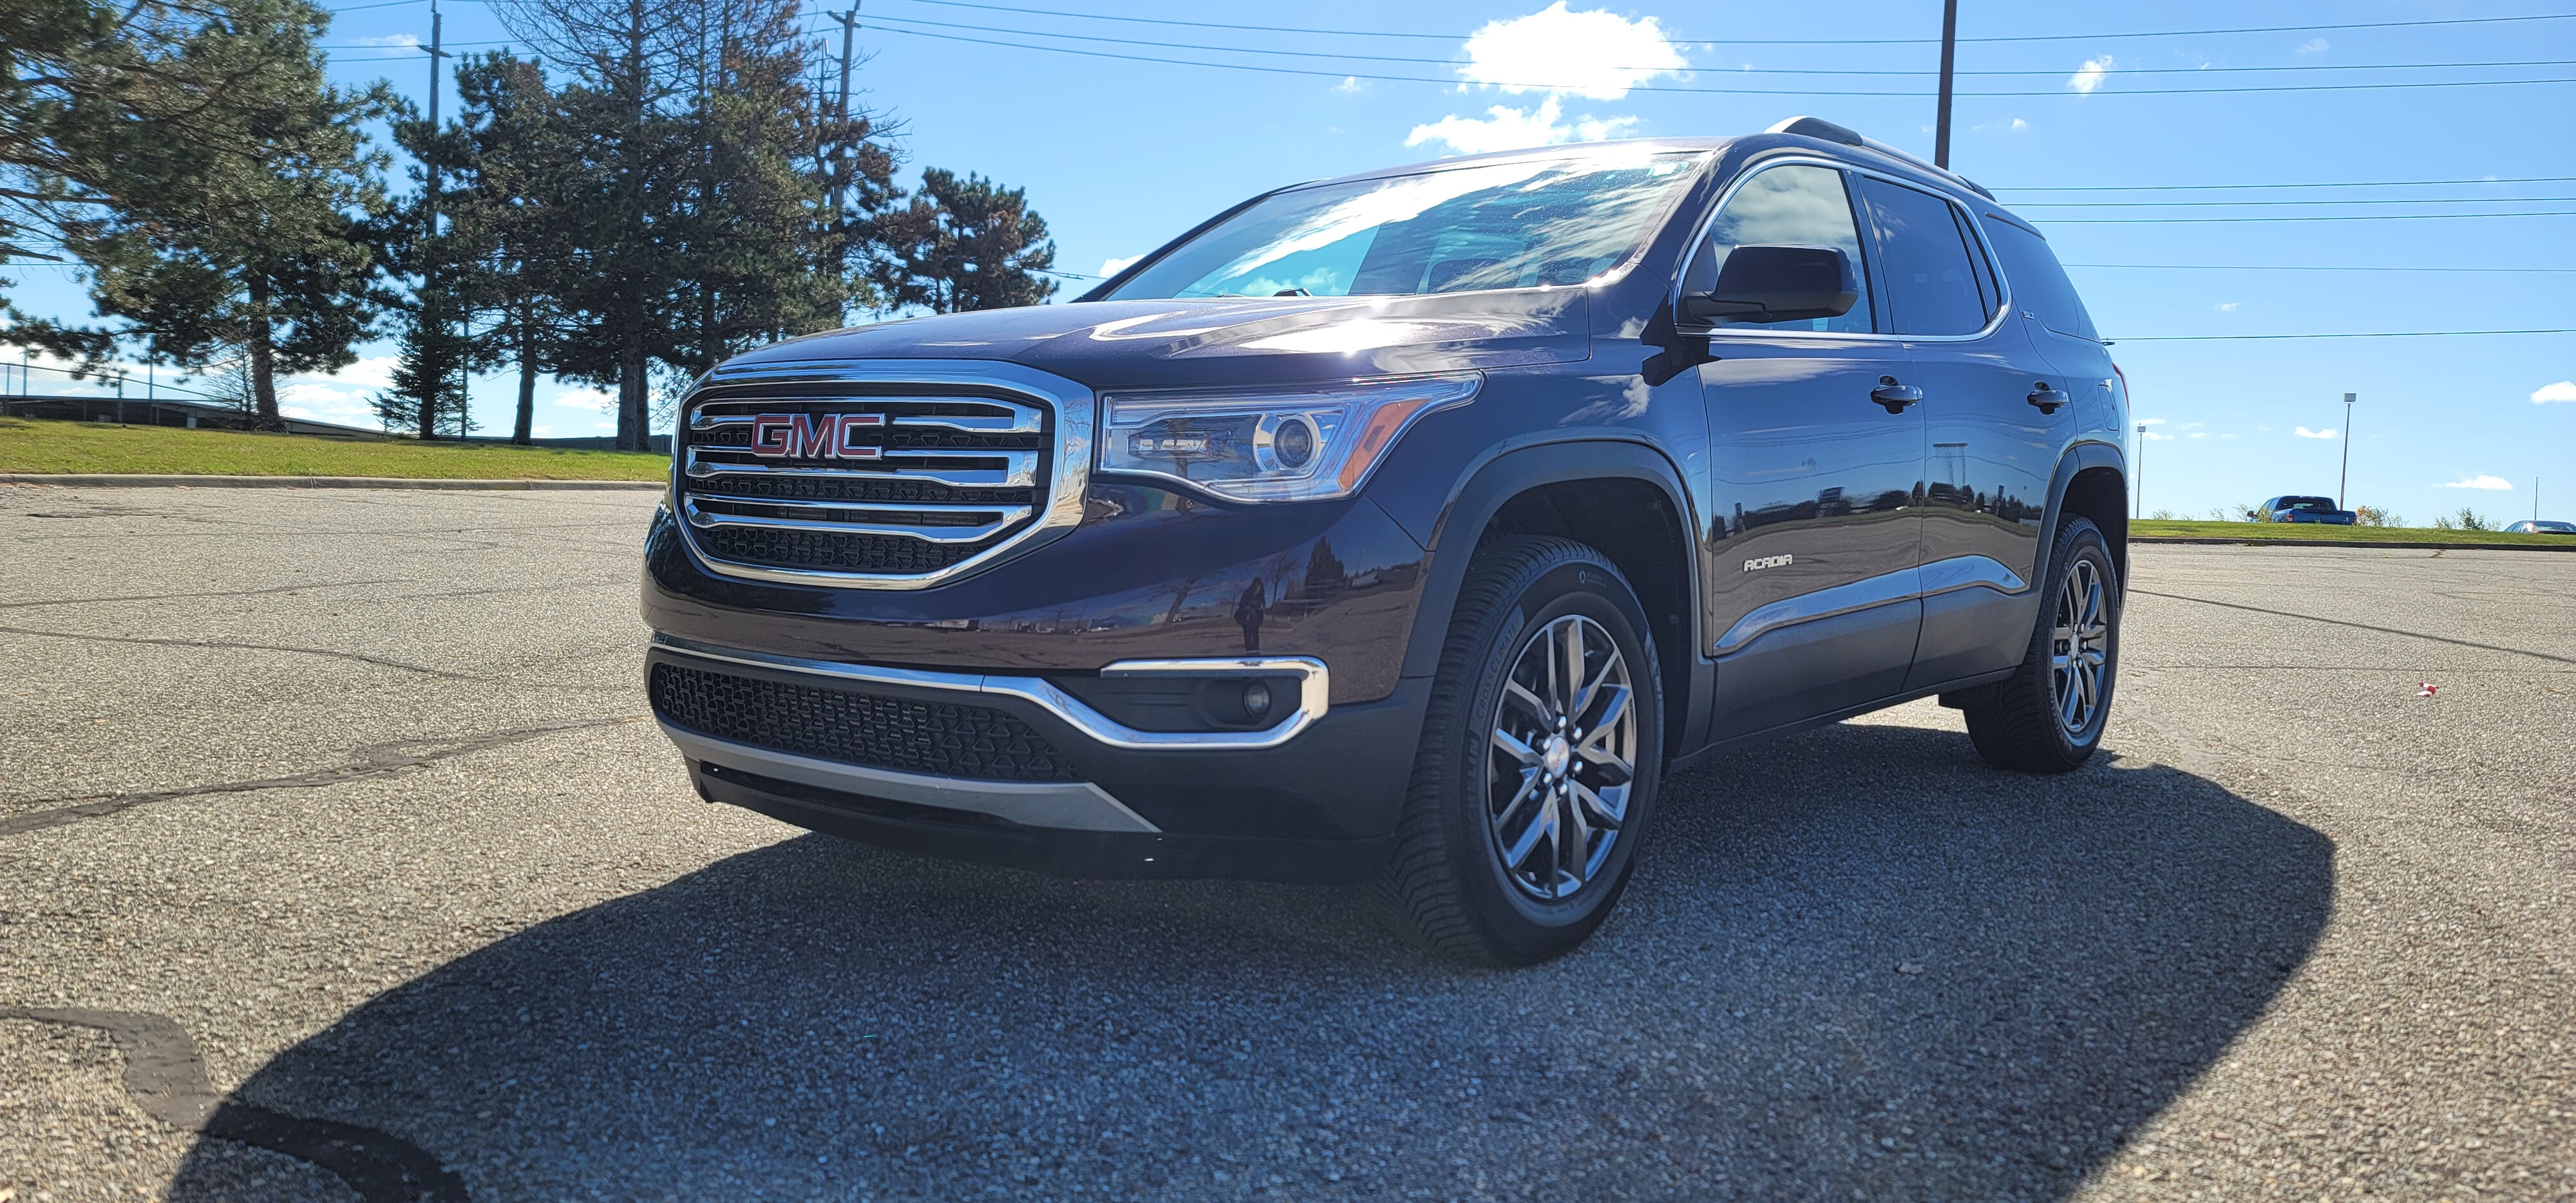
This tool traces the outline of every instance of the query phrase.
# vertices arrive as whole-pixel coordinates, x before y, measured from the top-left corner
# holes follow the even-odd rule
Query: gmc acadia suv
[[[781,342],[713,370],[683,402],[670,494],[647,539],[650,701],[706,798],[878,844],[1065,874],[1367,881],[1432,948],[1472,961],[1527,964],[1580,944],[1621,895],[1666,775],[1730,748],[1933,694],[1962,711],[1976,750],[2000,768],[2062,773],[2092,754],[2113,696],[2125,562],[2124,384],[2045,238],[1970,182],[1824,121],[1801,117],[1754,137],[1610,143],[1463,158],[1276,190],[1225,211],[1068,304],[892,321]]]

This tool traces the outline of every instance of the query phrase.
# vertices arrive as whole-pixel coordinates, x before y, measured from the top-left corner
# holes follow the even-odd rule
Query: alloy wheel
[[[2091,558],[2078,557],[2068,566],[2057,600],[2051,651],[2052,697],[2062,729],[2068,736],[2081,740],[2093,724],[2103,704],[2108,665],[2110,634],[2106,613],[2107,600],[2103,574]]]
[[[1635,698],[1627,664],[1610,632],[1590,618],[1567,614],[1531,634],[1512,666],[1491,724],[1485,779],[1491,846],[1505,874],[1526,895],[1550,901],[1572,897],[1596,878],[1622,832],[1634,777],[1637,740]]]

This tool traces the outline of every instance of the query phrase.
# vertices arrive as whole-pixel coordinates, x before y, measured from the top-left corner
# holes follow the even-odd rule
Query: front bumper
[[[1421,725],[1423,684],[1409,682],[1381,701],[1328,707],[1323,669],[1316,663],[1293,712],[1264,730],[1184,733],[1132,730],[1096,712],[1046,678],[932,672],[792,659],[661,638],[647,655],[648,690],[664,728],[688,760],[700,794],[812,829],[909,850],[1075,876],[1347,880],[1373,873],[1389,852]],[[1155,664],[1150,672],[1220,673],[1240,661]],[[1279,672],[1274,660],[1253,671]]]

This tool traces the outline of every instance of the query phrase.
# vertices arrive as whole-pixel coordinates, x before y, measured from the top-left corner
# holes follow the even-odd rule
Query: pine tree
[[[960,176],[932,167],[924,171],[922,187],[906,208],[878,217],[872,230],[879,252],[873,271],[876,285],[892,308],[917,306],[944,313],[1038,304],[1054,294],[1058,283],[1039,274],[1053,265],[1054,247],[1043,219],[1027,207],[1024,189],[1005,189],[979,175]]]
[[[95,328],[15,321],[9,337],[97,359],[119,341],[137,343],[151,360],[186,364],[227,343],[244,349],[258,422],[277,425],[276,374],[345,366],[381,303],[363,219],[382,208],[382,154],[369,151],[359,125],[388,111],[383,86],[352,92],[328,85],[317,43],[329,16],[305,0],[240,0],[218,11],[156,2],[113,8],[43,0],[7,11],[0,107],[0,170],[16,185],[0,194],[16,205],[0,227],[0,242],[31,227],[50,228],[85,271],[96,310],[117,324]]]

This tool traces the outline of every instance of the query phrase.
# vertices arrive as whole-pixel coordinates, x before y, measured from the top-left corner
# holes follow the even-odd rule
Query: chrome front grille
[[[691,546],[711,570],[731,575],[862,588],[919,588],[971,571],[1031,539],[1078,523],[1090,454],[1093,399],[1089,391],[1050,375],[994,361],[870,361],[731,365],[709,375],[684,402],[682,439],[674,469],[674,503]]]

